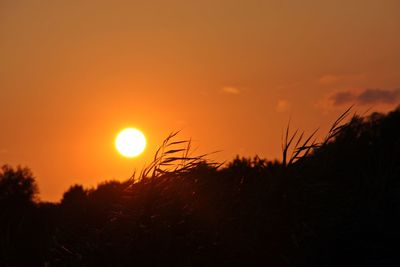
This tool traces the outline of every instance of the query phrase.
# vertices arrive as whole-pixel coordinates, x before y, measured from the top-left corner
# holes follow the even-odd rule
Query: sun
[[[130,158],[135,157],[141,154],[144,150],[146,146],[146,139],[144,135],[140,130],[133,128],[126,128],[119,133],[116,138],[115,143],[116,148],[120,154],[126,157]]]

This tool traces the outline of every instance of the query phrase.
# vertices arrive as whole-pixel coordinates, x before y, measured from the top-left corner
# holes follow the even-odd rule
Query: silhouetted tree
[[[84,189],[82,185],[73,185],[64,193],[61,201],[61,205],[64,206],[69,207],[73,207],[85,205],[84,203],[87,201],[88,194],[88,190]]]
[[[0,177],[0,205],[24,205],[33,204],[37,200],[38,188],[34,177],[32,173],[28,168],[24,168],[18,167],[15,169],[8,165],[1,166]]]
[[[0,266],[22,266],[27,264],[27,262],[44,262],[43,256],[46,252],[48,248],[43,240],[47,238],[40,230],[42,222],[36,212],[37,208],[37,198],[38,188],[32,173],[28,168],[24,168],[18,167],[15,169],[8,165],[4,165],[1,169],[0,174]]]

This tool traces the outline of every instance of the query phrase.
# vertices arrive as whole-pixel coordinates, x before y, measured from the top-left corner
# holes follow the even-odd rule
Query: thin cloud
[[[284,112],[288,111],[291,105],[290,104],[287,100],[279,100],[276,105],[276,111],[281,113]]]
[[[233,94],[235,95],[240,94],[240,90],[237,87],[227,86],[222,88],[222,92],[228,94]]]
[[[357,97],[354,93],[347,91],[343,92],[338,92],[331,96],[331,100],[332,100],[334,105],[337,106],[347,104],[353,102],[354,102]]]
[[[400,93],[400,89],[391,90],[375,89],[367,89],[359,95],[357,99],[359,103],[363,104],[380,103],[391,104],[396,103],[399,99]]]
[[[340,80],[341,78],[341,76],[335,75],[325,75],[321,77],[320,77],[318,81],[320,82],[318,83],[325,84],[331,84],[336,82]]]
[[[366,78],[364,74],[343,74],[339,75],[333,74],[327,74],[322,76],[318,79],[318,83],[322,84],[323,85],[331,85],[343,82],[353,82],[360,81]]]
[[[350,91],[344,91],[338,92],[332,95],[331,95],[330,99],[333,103],[334,106],[339,106],[348,104],[352,104],[356,103],[361,105],[380,104],[393,104],[397,103],[400,99],[400,89],[391,90],[379,89],[366,89],[358,93]]]

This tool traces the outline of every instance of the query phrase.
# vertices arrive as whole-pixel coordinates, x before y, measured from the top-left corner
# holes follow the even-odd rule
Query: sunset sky
[[[368,109],[386,111],[398,106],[400,98],[400,0],[337,0],[315,1],[308,0],[220,1],[38,1],[2,0],[0,4],[0,164],[28,166],[36,176],[42,200],[58,201],[71,184],[78,183],[90,187],[102,181],[113,179],[124,180],[146,163],[150,162],[156,148],[171,131],[181,130],[180,137],[193,139],[199,153],[222,150],[212,158],[219,161],[230,160],[236,155],[249,156],[257,155],[271,159],[280,157],[281,134],[290,117],[294,129],[298,127],[310,132],[319,126],[322,135],[339,114],[353,103],[361,114]],[[149,145],[140,157],[128,159],[117,153],[114,144],[117,133],[127,127],[137,127],[145,133]]]

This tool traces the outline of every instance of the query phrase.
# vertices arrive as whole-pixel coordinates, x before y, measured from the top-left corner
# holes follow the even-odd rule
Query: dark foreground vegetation
[[[127,182],[106,182],[90,190],[78,185],[72,186],[64,195],[60,204],[36,202],[37,189],[30,170],[5,166],[0,173],[0,266],[237,266],[400,266],[400,109],[387,114],[373,114],[366,118],[354,117],[344,123],[348,112],[338,119],[326,138],[320,142],[313,141],[313,136],[293,135],[287,132],[283,142],[283,162],[271,162],[257,158],[251,159],[237,158],[222,167],[206,161],[203,156],[193,157],[189,154],[190,141],[174,141],[174,134],[167,138],[155,157],[154,163]]]

